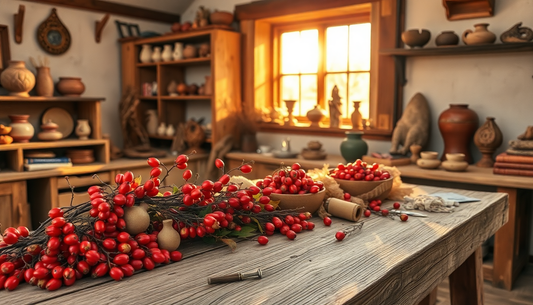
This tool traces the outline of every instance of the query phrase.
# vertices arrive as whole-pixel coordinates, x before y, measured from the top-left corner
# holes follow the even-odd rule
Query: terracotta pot
[[[85,90],[85,85],[81,82],[81,78],[75,77],[60,77],[58,82],[56,86],[59,93],[65,96],[73,96],[77,97],[81,95]]]
[[[196,47],[192,45],[186,45],[183,51],[183,57],[186,59],[190,58],[194,58],[198,56],[198,51]]]
[[[205,76],[204,93],[206,95],[212,95],[213,93],[213,80],[211,76],[209,75],[207,76]]]
[[[197,95],[198,91],[198,86],[196,84],[192,84],[188,86],[187,87],[187,94],[190,95]]]
[[[35,69],[37,69],[36,85],[36,92],[38,96],[42,96],[49,97],[53,96],[54,90],[54,84],[52,78],[50,74],[50,68],[48,67],[39,67]]]
[[[178,84],[176,89],[179,96],[180,95],[185,95],[187,91],[187,85],[185,83],[181,83],[179,84]]]
[[[449,153],[461,153],[465,154],[465,160],[469,163],[473,162],[472,156],[469,149],[470,143],[479,123],[477,114],[473,110],[469,109],[467,104],[450,104],[450,108],[440,114],[438,122],[439,129],[444,140],[444,151],[441,160],[445,160],[445,155]]]
[[[210,14],[210,20],[212,24],[229,25],[233,22],[233,14],[229,12],[223,11],[216,11]]]
[[[34,133],[34,128],[31,123],[28,122],[29,115],[8,115],[11,121],[11,125],[12,129],[10,135],[15,142],[26,143],[33,137]]]
[[[443,31],[442,33],[437,36],[435,42],[437,46],[451,46],[456,45],[459,43],[459,39],[458,35],[455,34],[454,31]]]
[[[174,229],[172,223],[174,222],[170,219],[165,219],[167,220],[163,220],[163,229],[159,233],[157,237],[157,241],[160,249],[164,249],[170,252],[175,250],[179,247],[181,240],[180,234]]]
[[[10,61],[8,67],[1,73],[0,78],[0,82],[5,89],[8,90],[10,95],[15,96],[25,97],[29,97],[28,93],[35,85],[35,78],[34,74],[25,67],[25,61]]]
[[[493,167],[494,163],[492,156],[496,150],[496,149],[500,147],[503,141],[503,136],[501,131],[496,123],[494,117],[487,117],[485,122],[476,132],[474,136],[474,142],[477,147],[482,154],[482,159],[475,164],[479,167]]]
[[[431,34],[428,30],[424,29],[418,30],[420,29],[412,29],[406,31],[402,33],[401,38],[404,43],[412,48],[417,47],[423,47],[430,40]]]
[[[208,43],[204,43],[200,45],[199,52],[199,56],[202,57],[208,57],[210,54],[210,44]]]
[[[494,43],[496,39],[496,35],[487,29],[489,25],[488,23],[480,23],[474,25],[475,31],[468,29],[463,33],[462,38],[463,42],[468,45],[485,44],[490,44]]]

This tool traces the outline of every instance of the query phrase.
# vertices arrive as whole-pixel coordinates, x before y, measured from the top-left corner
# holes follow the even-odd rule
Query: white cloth
[[[423,210],[431,212],[453,212],[453,209],[457,206],[459,206],[459,203],[455,201],[445,200],[443,198],[434,196],[426,195],[419,195],[415,197],[404,196],[404,203],[403,207],[407,209],[414,209]]]

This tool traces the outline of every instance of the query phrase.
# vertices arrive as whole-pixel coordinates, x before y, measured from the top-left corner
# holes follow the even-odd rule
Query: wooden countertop
[[[450,172],[441,168],[432,170],[422,169],[415,165],[397,166],[400,171],[402,176],[407,177],[443,181],[502,187],[529,189],[533,189],[533,177],[502,175],[495,175],[492,168],[481,168],[471,164],[465,172]],[[338,155],[328,155],[326,160],[306,160],[298,156],[298,158],[276,158],[255,153],[230,152],[225,156],[230,159],[252,161],[269,164],[279,164],[283,162],[288,165],[298,161],[304,168],[322,168],[325,163],[332,167],[337,165],[339,162],[345,163],[344,159]]]
[[[148,272],[140,272],[117,283],[108,276],[96,279],[84,278],[73,285],[50,292],[23,283],[13,292],[2,292],[2,301],[6,304],[84,304],[88,303],[99,304],[115,303],[130,304],[142,303],[169,304],[318,304],[416,304],[437,285],[456,269],[489,237],[508,220],[508,194],[470,191],[419,186],[419,191],[427,193],[445,190],[456,192],[466,196],[480,198],[480,202],[462,204],[454,213],[429,213],[427,218],[410,217],[408,221],[404,222],[374,215],[363,219],[364,224],[362,230],[349,235],[341,242],[334,240],[335,232],[354,224],[350,221],[334,218],[331,227],[323,226],[318,218],[312,219],[316,224],[315,230],[299,233],[293,242],[279,233],[269,236],[269,243],[263,247],[251,239],[240,242],[233,254],[227,246],[208,245],[198,240],[184,243],[179,249],[183,255],[182,261],[157,268]],[[254,271],[261,267],[264,278],[208,286],[207,277]],[[387,201],[384,206],[391,206],[393,201]]]
[[[79,175],[121,169],[121,170],[130,168],[132,169],[144,166],[147,166],[146,159],[134,159],[122,158],[120,159],[114,160],[107,164],[101,163],[93,163],[85,165],[75,165],[71,167],[66,167],[54,169],[38,171],[30,171],[18,172],[7,169],[3,169],[0,172],[0,182],[7,182],[43,178],[58,176]],[[159,160],[168,166],[173,165],[176,157],[170,155],[163,158],[159,158]],[[190,160],[196,160],[207,159],[209,155],[207,154],[195,154],[190,156]]]

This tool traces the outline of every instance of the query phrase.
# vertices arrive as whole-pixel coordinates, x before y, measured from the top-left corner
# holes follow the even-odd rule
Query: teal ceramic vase
[[[368,146],[366,142],[362,138],[363,132],[357,132],[347,131],[346,134],[347,137],[341,142],[340,148],[341,154],[346,161],[347,162],[353,162],[367,154],[368,150]]]

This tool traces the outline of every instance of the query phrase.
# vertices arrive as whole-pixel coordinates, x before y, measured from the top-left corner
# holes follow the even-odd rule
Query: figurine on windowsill
[[[341,107],[342,105],[341,98],[339,95],[338,89],[336,85],[335,85],[332,91],[332,100],[329,101],[330,115],[330,128],[339,128],[340,124],[340,119],[342,115]]]

